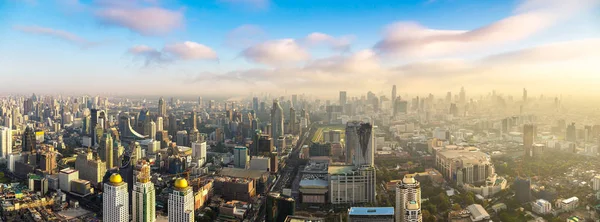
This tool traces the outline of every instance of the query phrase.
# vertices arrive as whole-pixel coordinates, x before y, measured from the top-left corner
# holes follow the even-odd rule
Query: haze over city
[[[0,89],[4,93],[29,93],[33,87],[40,93],[127,95],[244,95],[258,92],[333,95],[340,90],[356,93],[371,90],[379,94],[380,89],[396,84],[402,93],[442,93],[466,86],[470,92],[487,94],[493,89],[517,95],[524,86],[532,91],[550,95],[599,93],[596,83],[600,82],[600,67],[595,63],[600,57],[599,0],[546,0],[469,1],[435,0],[385,1],[291,1],[245,0],[185,1],[167,0],[128,1],[106,0],[8,0],[0,2],[0,76],[12,82]]]

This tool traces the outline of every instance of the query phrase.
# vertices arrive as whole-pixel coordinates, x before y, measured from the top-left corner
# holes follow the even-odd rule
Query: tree
[[[453,204],[452,206],[452,210],[455,211],[459,211],[463,208],[458,204]]]
[[[437,220],[435,216],[431,214],[428,210],[423,210],[422,213],[422,218],[424,222],[436,222]]]

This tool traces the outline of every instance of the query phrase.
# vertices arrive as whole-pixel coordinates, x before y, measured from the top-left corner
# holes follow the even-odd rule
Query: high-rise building
[[[34,129],[30,126],[27,126],[25,130],[22,135],[22,152],[31,152],[36,150],[36,138]]]
[[[517,200],[521,203],[529,202],[531,199],[531,184],[530,180],[526,179],[522,179],[517,177],[514,182],[513,185],[515,188],[515,195]]]
[[[352,122],[348,122],[346,126],[346,144],[347,164],[353,164],[358,167],[363,166],[374,166],[374,135],[372,125],[369,123],[365,123],[354,121]],[[349,162],[351,159],[352,163]]]
[[[104,183],[103,198],[103,221],[120,222],[129,222],[129,202],[128,200],[129,196],[127,187],[127,183],[125,183],[120,175],[115,173],[110,176],[108,183]]]
[[[253,97],[252,107],[255,112],[258,112],[259,110],[259,104],[258,97]]]
[[[575,123],[571,123],[571,124],[567,126],[566,133],[566,140],[572,142],[576,142],[577,140],[577,129],[575,125]]]
[[[206,161],[207,144],[204,140],[203,142],[196,142],[192,143],[192,157],[196,160],[197,160],[201,161],[201,165],[202,164],[206,163],[207,159]]]
[[[271,138],[276,138],[283,137],[284,135],[284,118],[283,109],[280,105],[277,99],[276,98],[273,102],[273,106],[271,112]]]
[[[90,114],[91,112],[90,127],[91,132],[90,134],[92,141],[91,141],[92,146],[98,145],[98,140],[100,136],[101,136],[103,132],[99,132],[97,131],[106,129],[107,116],[106,115],[105,111],[96,109],[91,109]]]
[[[285,221],[286,217],[290,215],[294,215],[295,211],[295,199],[281,195],[281,193],[277,193],[273,192],[268,194],[267,198],[266,217],[266,222],[276,222]]]
[[[4,158],[8,158],[8,157],[12,152],[12,129],[10,129],[6,127],[0,127],[0,157]]]
[[[347,95],[346,91],[340,91],[339,94],[339,103],[341,107],[342,105],[342,107],[346,105],[347,101]]]
[[[292,135],[296,135],[298,132],[297,125],[299,126],[297,122],[296,112],[294,108],[292,107],[290,107],[290,112],[289,127],[290,127],[289,131]]]
[[[151,139],[155,139],[156,137],[156,125],[154,121],[148,121],[145,123],[144,130],[144,134],[149,135],[147,136]]]
[[[245,147],[235,147],[234,150],[234,167],[239,168],[246,169],[249,161],[248,149]]]
[[[594,191],[599,191],[600,189],[600,175],[597,175],[592,178],[592,187]]]
[[[466,93],[464,87],[461,87],[461,90],[459,96],[459,103],[463,105],[466,103]]]
[[[534,125],[530,124],[525,124],[523,130],[523,145],[525,152],[525,157],[529,158],[533,156],[532,151],[533,146],[535,138],[536,131],[536,127]]]
[[[329,174],[329,199],[332,204],[345,204],[368,203],[376,203],[376,172],[374,167],[366,166],[357,167],[350,165],[345,166],[329,166],[328,170]]]
[[[94,158],[92,152],[89,148],[87,152],[83,152],[78,154],[75,162],[75,167],[80,173],[80,179],[87,180],[91,182],[93,186],[95,186],[102,182],[102,178],[106,172],[106,164],[99,159],[98,157]]]
[[[523,102],[527,102],[528,100],[528,93],[527,89],[524,88],[523,91],[523,96],[522,94]]]
[[[351,207],[348,212],[348,222],[394,222],[394,207]]]
[[[159,116],[158,118],[157,116],[156,127],[156,131],[159,132],[164,130],[164,121],[163,117]]]
[[[154,184],[150,180],[151,176],[150,171],[150,167],[148,163],[143,160],[141,164],[141,169],[137,176],[137,180],[133,188],[132,215],[132,222],[152,222],[156,221],[155,208],[156,201],[155,200],[155,191]]]
[[[420,184],[414,177],[415,175],[408,174],[404,176],[403,180],[398,183],[396,187],[396,207],[395,214],[396,222],[422,222],[421,205],[421,195]]]
[[[187,222],[194,222],[194,196],[193,192],[192,187],[188,186],[187,180],[183,178],[177,178],[174,184],[174,188],[173,193],[169,194],[168,205],[168,221]]]
[[[167,112],[165,100],[161,97],[158,102],[158,116],[162,117],[166,117],[167,116]]]
[[[99,153],[98,151],[101,160],[105,162],[107,170],[108,169],[112,169],[115,165],[115,161],[116,161],[113,156],[113,146],[114,144],[112,136],[110,133],[105,133],[103,137],[100,142]]]
[[[397,97],[397,93],[396,89],[397,91],[396,85],[394,85],[393,84],[391,97],[392,101],[392,105],[396,103],[395,102]]]

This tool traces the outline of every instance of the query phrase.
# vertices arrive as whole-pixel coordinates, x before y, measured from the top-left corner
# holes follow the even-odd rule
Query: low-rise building
[[[532,204],[532,211],[538,214],[547,214],[551,212],[552,208],[552,204],[546,200],[542,199],[539,199],[533,203]]]
[[[348,222],[394,222],[394,207],[351,207],[348,213]]]
[[[579,201],[580,200],[576,197],[570,197],[572,198],[565,199],[561,199],[557,200],[557,207],[565,211],[570,211],[574,210],[578,207]]]
[[[471,220],[474,222],[488,220],[490,219],[490,215],[489,214],[481,205],[477,204],[472,204],[474,205],[469,205],[466,209],[471,215]]]

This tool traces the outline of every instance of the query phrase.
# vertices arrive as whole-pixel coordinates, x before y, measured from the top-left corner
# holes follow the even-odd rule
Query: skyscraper
[[[364,123],[356,121],[352,122],[348,122],[346,128],[346,136],[345,138],[346,142],[347,164],[350,164],[349,160],[351,160],[347,158],[351,158],[353,164],[358,167],[366,165],[369,166],[374,166],[374,135],[372,131],[372,125],[369,123]],[[352,155],[348,155],[349,153],[353,153]]]
[[[36,140],[35,133],[32,127],[28,125],[22,135],[22,152],[30,152],[35,151],[36,147]]]
[[[106,125],[107,117],[105,111],[96,109],[91,109],[90,130],[91,130],[90,134],[92,141],[92,146],[98,145],[98,137],[99,139],[98,133],[98,129],[105,129]]]
[[[339,103],[342,107],[346,105],[347,101],[347,95],[346,91],[340,91],[339,94]]]
[[[577,131],[575,123],[571,123],[571,124],[567,126],[566,133],[566,141],[575,142],[577,141]]]
[[[8,158],[8,157],[12,152],[12,130],[6,127],[0,127],[0,157],[4,158]]]
[[[110,133],[105,133],[101,141],[100,142],[100,146],[99,153],[100,159],[106,163],[106,169],[112,169],[115,165],[116,160],[113,159],[113,146],[114,144],[112,136]]]
[[[523,96],[522,94],[523,102],[527,102],[528,98],[528,94],[527,89],[524,88],[523,91]]]
[[[272,126],[271,133],[271,137],[275,139],[284,136],[284,118],[283,109],[280,105],[277,99],[276,98],[273,102],[273,106],[271,112],[271,128]]]
[[[161,97],[158,102],[158,116],[165,117],[166,117],[166,113],[167,115],[165,100]]]
[[[240,147],[242,146],[238,147],[235,147],[234,150],[234,167],[243,169],[247,168],[248,163],[249,159],[248,150],[246,147]]]
[[[459,96],[459,101],[460,99],[459,103],[461,104],[465,104],[466,102],[466,93],[464,87],[461,87],[461,90]]]
[[[168,221],[187,222],[194,222],[194,199],[192,187],[188,186],[187,180],[183,178],[177,178],[174,184],[174,188],[173,193],[169,194],[168,205]]]
[[[111,175],[108,183],[104,183],[103,204],[103,221],[120,222],[129,222],[129,207],[127,183],[125,183],[120,175],[115,173]]]
[[[258,112],[259,110],[259,104],[258,97],[253,97],[252,103],[252,107],[255,112]]]
[[[523,130],[523,145],[525,152],[525,157],[527,158],[532,157],[532,150],[536,132],[535,131],[535,126],[531,124],[525,124]]]
[[[154,121],[150,120],[145,123],[144,130],[143,130],[145,135],[149,135],[147,136],[151,139],[155,139],[156,137],[156,125]]]
[[[391,99],[392,101],[392,105],[394,105],[397,97],[396,85],[393,85],[392,90]]]
[[[155,209],[155,191],[154,184],[150,180],[150,167],[148,163],[142,160],[141,166],[141,170],[137,176],[137,180],[133,188],[132,221],[135,222],[153,222],[156,220]]]
[[[290,127],[289,131],[292,135],[296,135],[298,133],[297,126],[298,125],[297,121],[296,112],[294,108],[292,107],[290,107],[290,112],[289,127]]]
[[[396,210],[395,212],[396,222],[422,222],[421,205],[421,195],[420,184],[414,177],[414,175],[409,174],[404,176],[403,180],[398,183],[396,187]]]

